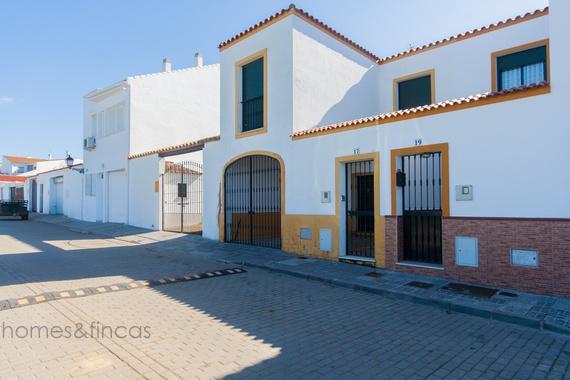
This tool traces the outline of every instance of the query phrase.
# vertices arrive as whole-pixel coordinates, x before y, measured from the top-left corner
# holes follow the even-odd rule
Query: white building
[[[207,144],[204,153],[205,178],[204,236],[216,240],[274,247],[299,254],[520,289],[570,296],[570,200],[568,196],[570,173],[566,167],[570,126],[564,111],[570,92],[570,26],[565,20],[570,12],[570,3],[564,0],[551,0],[551,7],[461,34],[390,57],[378,57],[293,5],[221,44],[220,141]]]
[[[50,170],[64,164],[64,160],[43,159],[27,157],[7,156],[3,156],[2,167],[5,172],[0,181],[0,200],[29,200],[25,187],[25,177],[22,176],[29,173],[34,173],[39,170],[40,171]]]
[[[49,161],[50,165],[39,165],[36,170],[20,175],[25,178],[24,195],[28,202],[28,207],[30,211],[42,214],[48,214],[63,215],[77,219],[82,219],[83,189],[83,179],[82,170],[83,166],[81,160],[76,160],[71,169],[67,167],[65,160]]]
[[[37,163],[43,161],[48,161],[45,159],[27,157],[7,156],[4,154],[1,168],[3,169],[0,173],[9,174],[9,175],[16,174],[14,175],[20,174],[31,171],[36,169]]]
[[[25,178],[16,175],[12,175],[0,174],[0,201],[7,201],[24,200],[24,186]]]
[[[125,223],[146,228],[159,229],[161,225],[160,177],[165,165],[163,155],[167,152],[172,154],[188,152],[188,146],[198,146],[202,139],[219,135],[219,65],[203,65],[201,56],[197,54],[195,67],[173,70],[170,61],[164,60],[162,72],[131,77],[105,88],[92,91],[84,97],[84,155],[85,183],[83,207],[83,219],[90,221]],[[194,153],[191,159],[201,162],[201,153]]]

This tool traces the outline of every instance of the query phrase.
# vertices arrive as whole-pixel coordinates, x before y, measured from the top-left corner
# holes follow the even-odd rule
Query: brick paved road
[[[0,378],[124,377],[129,378],[217,378],[221,377],[306,378],[546,378],[553,379],[570,378],[570,338],[460,314],[448,314],[438,309],[393,300],[265,271],[248,268],[247,273],[202,280],[45,303],[0,312],[0,321],[3,325],[0,347]],[[75,233],[53,225],[0,221],[0,299],[21,297],[44,292],[100,285],[200,271],[209,271],[229,267],[176,244],[138,246],[111,239]],[[74,326],[78,323],[88,326],[149,326],[150,338],[123,337],[21,338],[8,336],[6,326]]]

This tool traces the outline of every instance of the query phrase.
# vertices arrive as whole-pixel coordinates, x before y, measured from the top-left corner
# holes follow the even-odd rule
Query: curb
[[[257,268],[305,279],[316,281],[327,284],[344,288],[380,295],[393,300],[402,300],[417,304],[435,307],[446,311],[459,313],[498,321],[555,333],[566,335],[570,335],[570,329],[556,325],[546,321],[497,311],[492,311],[445,301],[427,298],[391,290],[372,287],[332,278],[327,278],[311,274],[300,273],[295,271],[281,268],[277,268],[267,265],[250,263],[246,261],[237,263],[230,260],[222,260],[229,264],[248,266],[253,268]]]

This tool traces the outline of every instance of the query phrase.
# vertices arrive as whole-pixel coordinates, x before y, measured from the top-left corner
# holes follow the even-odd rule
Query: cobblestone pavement
[[[450,378],[559,379],[570,378],[570,337],[554,334],[410,303],[249,267],[245,273],[68,299],[0,311],[0,378],[284,378]],[[202,252],[149,244],[141,246],[114,239],[81,234],[50,224],[0,221],[0,299],[9,299],[62,290],[102,286],[139,280],[227,269],[228,265],[210,259]],[[34,325],[51,328],[49,337],[31,337]],[[68,330],[84,334],[58,337],[53,327]]]

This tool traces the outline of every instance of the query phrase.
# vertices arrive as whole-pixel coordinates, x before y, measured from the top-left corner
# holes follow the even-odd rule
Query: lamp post
[[[82,174],[84,173],[84,169],[80,169],[76,168],[73,167],[74,159],[69,153],[65,161],[68,169],[76,171]]]

